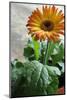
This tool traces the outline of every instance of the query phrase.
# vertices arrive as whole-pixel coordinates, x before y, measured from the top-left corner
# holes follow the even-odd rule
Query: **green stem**
[[[47,45],[45,54],[43,62],[44,65],[46,65],[48,60],[48,53],[49,41],[47,41]]]

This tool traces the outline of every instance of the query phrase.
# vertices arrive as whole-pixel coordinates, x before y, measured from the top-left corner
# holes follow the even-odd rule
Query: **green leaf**
[[[55,53],[50,57],[52,57],[52,61],[54,65],[55,64],[60,61],[64,58],[64,48],[62,44],[58,45],[60,44],[56,45],[55,51],[57,52]]]
[[[52,42],[54,41],[49,41],[48,50],[48,57],[52,54],[55,46],[56,45]]]
[[[27,96],[43,95],[48,95],[48,87],[53,88],[54,91],[54,89],[56,90],[57,88],[51,84],[55,84],[52,82],[54,81],[55,83],[56,79],[55,81],[54,80],[60,72],[59,73],[58,69],[55,68],[55,70],[53,67],[49,66],[49,67],[46,65],[44,65],[42,64],[37,61],[33,61],[29,62],[29,61],[24,63],[16,62],[16,64],[14,66],[16,67],[12,68],[12,75],[11,73],[12,77],[12,82],[11,87],[12,87],[11,89],[12,97]],[[57,81],[56,84],[57,85],[58,85]],[[51,69],[49,68],[51,67]]]
[[[24,56],[28,58],[30,60],[34,60],[34,59],[38,60],[40,55],[40,43],[39,42],[34,40],[33,38],[32,40],[28,40],[27,48],[26,46],[24,49]]]
[[[53,52],[55,45],[52,41],[49,41],[47,45],[47,40],[46,42],[42,42],[41,45],[41,49],[40,62],[42,62],[44,65],[44,63],[47,64],[48,64],[48,60],[49,60]],[[45,56],[45,60],[44,58]],[[46,51],[46,49],[47,49],[47,50]]]
[[[54,49],[54,43],[52,41],[48,41],[47,44],[47,46],[45,52],[45,59],[44,63],[47,64],[48,64],[48,61]]]
[[[60,70],[58,70],[60,69],[54,66],[50,66],[46,65],[46,67],[48,70],[50,74],[51,75],[55,75],[53,76],[58,75],[60,76],[61,74]]]
[[[35,59],[34,55],[34,51],[33,48],[26,46],[28,47],[24,48],[24,56],[29,59],[31,60]]]
[[[59,75],[60,77],[61,73],[60,71],[57,67],[53,66],[49,66],[48,65],[44,66],[46,67],[49,73],[49,76],[51,76],[52,80],[50,84],[48,85],[46,90],[48,95],[50,95],[53,94],[51,95],[55,94],[58,88],[59,81],[57,76]]]
[[[52,83],[48,85],[47,89],[47,93],[48,95],[52,95],[56,94],[56,90],[57,92],[59,82],[58,77],[54,77],[52,82],[50,82]]]
[[[40,55],[40,43],[37,41],[33,39],[34,51],[35,56],[36,60],[38,60]]]
[[[58,63],[61,68],[61,72],[64,73],[64,62],[61,61],[59,62]]]

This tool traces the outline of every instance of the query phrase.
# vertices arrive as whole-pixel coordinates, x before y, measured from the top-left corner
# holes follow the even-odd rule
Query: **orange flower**
[[[64,13],[63,15],[62,10],[59,11],[58,7],[57,9],[54,5],[52,6],[42,6],[42,9],[39,10],[37,7],[36,10],[33,11],[31,16],[30,16],[28,20],[27,25],[29,32],[30,35],[31,33],[31,36],[35,38],[37,40],[45,40],[46,39],[51,40],[55,42],[59,40],[59,38],[60,34],[64,35]]]

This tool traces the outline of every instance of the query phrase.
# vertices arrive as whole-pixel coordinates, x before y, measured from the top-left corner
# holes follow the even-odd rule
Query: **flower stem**
[[[49,41],[47,41],[47,45],[44,57],[43,64],[46,65],[48,60],[48,53]]]

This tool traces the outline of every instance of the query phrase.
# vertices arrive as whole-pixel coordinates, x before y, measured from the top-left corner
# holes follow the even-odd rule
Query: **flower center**
[[[42,29],[45,31],[52,31],[54,27],[54,26],[53,22],[49,20],[46,20],[42,23],[41,28]]]

